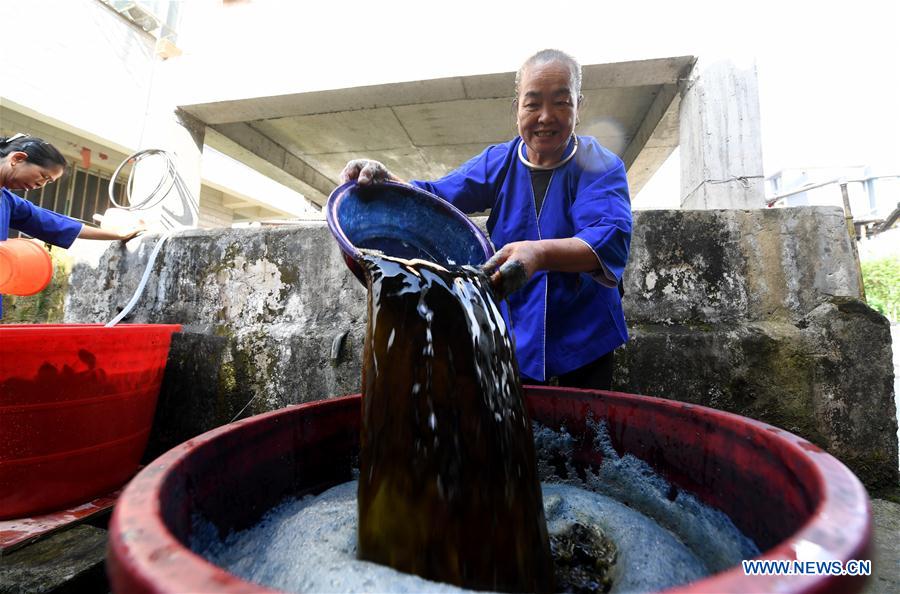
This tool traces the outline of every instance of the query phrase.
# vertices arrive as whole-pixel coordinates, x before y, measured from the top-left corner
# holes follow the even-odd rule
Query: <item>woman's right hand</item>
[[[354,180],[360,185],[366,185],[388,181],[402,182],[402,180],[390,173],[384,165],[378,161],[367,159],[356,159],[348,162],[340,174],[341,184]]]

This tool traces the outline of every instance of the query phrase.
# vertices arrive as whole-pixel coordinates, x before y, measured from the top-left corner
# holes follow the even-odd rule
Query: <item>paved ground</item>
[[[872,503],[874,523],[875,552],[873,556],[873,574],[865,590],[865,594],[895,594],[900,592],[900,505],[885,500],[873,499]]]
[[[873,561],[873,575],[866,590],[866,594],[894,594],[900,592],[900,504],[875,498],[872,503],[874,522],[875,554]],[[895,380],[894,384],[895,402],[899,421],[900,419],[900,325],[894,324],[891,329]],[[900,430],[897,437],[900,438]]]

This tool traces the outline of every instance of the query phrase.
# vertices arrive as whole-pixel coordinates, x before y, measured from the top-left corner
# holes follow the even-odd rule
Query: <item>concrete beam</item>
[[[234,214],[248,219],[257,219],[262,218],[264,209],[258,206],[247,208],[240,208],[234,209]]]
[[[324,205],[327,197],[337,184],[337,180],[332,180],[286,149],[249,125],[244,123],[218,125],[208,129],[207,143],[215,149],[236,159],[257,170],[278,182],[302,194],[309,200],[319,206]]]
[[[680,103],[679,86],[674,83],[660,86],[655,99],[634,136],[624,152],[622,158],[626,168],[631,195],[637,194],[678,145],[679,138],[678,129],[678,116]]]
[[[325,113],[471,99],[513,98],[514,73],[508,72],[375,85],[345,89],[332,89],[180,106],[185,110],[208,124],[213,125]],[[694,62],[691,56],[676,57],[583,66],[583,90],[676,84],[686,64]]]
[[[185,106],[181,108],[209,124],[219,137],[211,137],[209,144],[306,196],[313,204],[324,205],[346,160],[363,156],[380,160],[404,178],[438,178],[490,144],[504,141],[515,134],[512,103],[515,73],[509,72],[316,91]],[[593,135],[616,154],[624,155],[635,193],[664,162],[678,142],[677,87],[695,63],[692,56],[584,66],[582,88],[585,101],[581,114],[581,133]]]
[[[51,143],[69,159],[80,163],[82,159],[81,148],[88,148],[91,152],[91,166],[111,172],[129,155],[134,152],[133,148],[125,147],[86,131],[40,113],[5,98],[0,101],[0,135],[9,136],[19,132],[29,133]]]
[[[257,206],[257,203],[247,199],[241,198],[232,197],[232,198],[223,197],[222,206],[229,209],[235,209],[244,207],[249,206]]]

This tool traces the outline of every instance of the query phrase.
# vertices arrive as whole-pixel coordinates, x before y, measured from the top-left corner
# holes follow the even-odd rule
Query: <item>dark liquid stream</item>
[[[511,337],[495,302],[487,277],[470,266],[448,270],[432,263],[369,255],[364,259],[368,282],[368,323],[364,355],[360,474],[358,493],[359,519],[358,557],[430,579],[473,589],[518,592],[553,592],[553,567],[536,468],[532,428],[525,409]]]

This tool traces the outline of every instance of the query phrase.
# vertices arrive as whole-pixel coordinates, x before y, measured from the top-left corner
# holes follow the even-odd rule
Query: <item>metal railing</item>
[[[843,177],[836,178],[822,182],[812,182],[803,186],[775,196],[766,200],[766,206],[771,207],[781,200],[788,197],[833,184],[841,184],[846,185],[850,183],[865,183],[879,179],[900,179],[900,174],[895,174],[891,175],[882,175],[851,179]]]
[[[34,190],[13,192],[41,207],[70,217],[88,224],[93,224],[92,215],[98,212],[102,213],[111,206],[108,191],[111,175],[100,171],[92,171],[76,165],[70,165],[63,176],[56,182]],[[114,195],[119,199],[125,199],[124,183],[117,182],[114,186]]]

